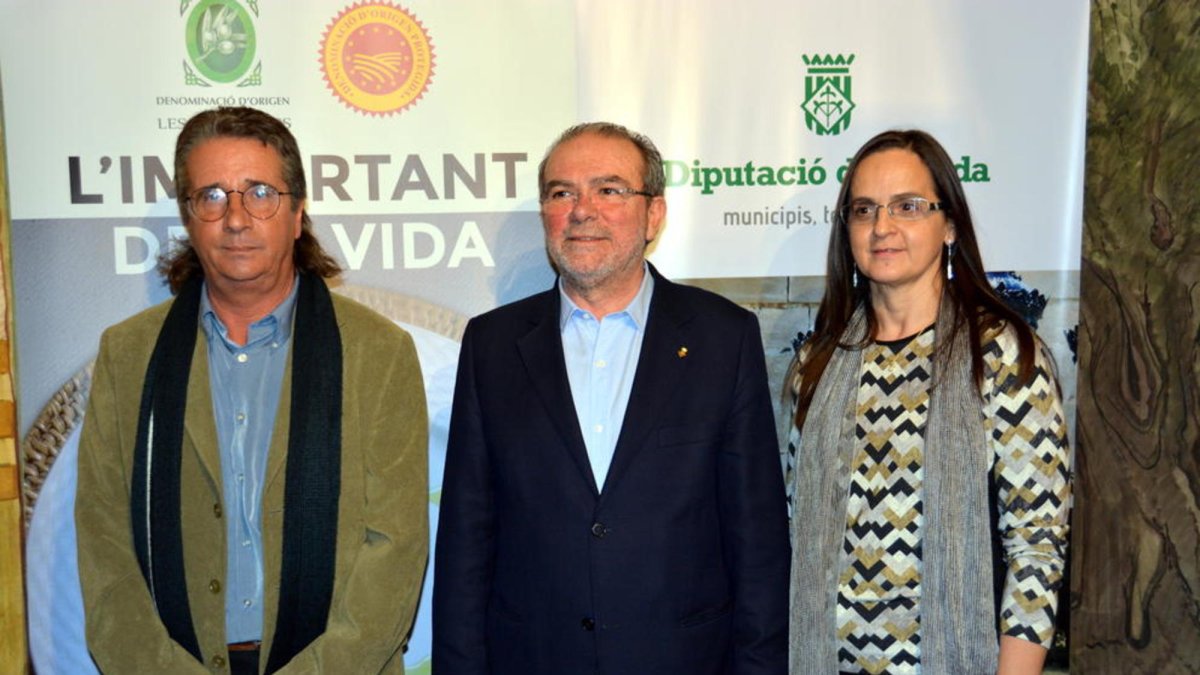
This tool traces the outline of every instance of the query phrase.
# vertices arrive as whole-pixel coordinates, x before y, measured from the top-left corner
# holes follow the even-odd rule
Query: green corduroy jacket
[[[148,362],[170,302],[165,302],[106,330],[102,338],[80,444],[76,521],[88,647],[101,670],[113,673],[179,673],[228,672],[225,625],[226,536],[218,443],[209,388],[207,346],[203,330],[199,331],[189,379],[181,473],[182,526],[188,597],[203,664],[170,638],[158,616],[135,556],[130,524],[130,482],[143,381]],[[427,413],[422,378],[412,338],[389,320],[354,302],[334,294],[333,301],[343,345],[342,455],[335,579],[327,629],[279,673],[403,673],[402,646],[412,625],[428,555]],[[269,452],[263,499],[264,619],[260,671],[270,653],[278,603],[291,378],[291,369],[285,374]]]

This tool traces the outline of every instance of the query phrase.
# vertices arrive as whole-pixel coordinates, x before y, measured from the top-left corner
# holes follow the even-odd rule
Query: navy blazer
[[[572,400],[559,329],[560,300],[558,287],[474,318],[466,328],[459,362],[439,516],[433,600],[433,671],[436,675],[701,674],[782,674],[786,673],[789,550],[784,492],[760,332],[754,315],[714,293],[671,283],[652,270],[655,285],[634,384],[603,493],[597,489]]]

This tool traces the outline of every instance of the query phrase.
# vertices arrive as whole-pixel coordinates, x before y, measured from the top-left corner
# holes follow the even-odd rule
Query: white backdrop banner
[[[535,169],[550,141],[571,123],[600,119],[618,122],[651,136],[664,154],[669,220],[650,257],[668,277],[690,278],[822,275],[833,201],[848,158],[866,139],[887,128],[924,128],[940,139],[954,158],[972,204],[990,270],[1071,271],[1079,267],[1089,8],[1087,1],[970,3],[953,0],[798,2],[469,0],[125,0],[119,4],[57,0],[0,0],[0,81],[4,89],[22,431],[62,382],[92,358],[102,328],[169,296],[153,270],[155,258],[181,230],[171,185],[173,142],[188,116],[215,105],[251,105],[287,121],[300,142],[310,185],[309,209],[322,242],[347,270],[346,280],[470,315],[548,287],[554,277],[542,252]],[[427,616],[422,615],[409,657],[411,668],[427,668]]]

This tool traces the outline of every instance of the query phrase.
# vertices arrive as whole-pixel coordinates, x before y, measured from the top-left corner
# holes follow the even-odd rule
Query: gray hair
[[[538,167],[538,179],[539,195],[545,198],[545,169],[550,156],[561,144],[586,134],[593,134],[605,137],[626,139],[636,147],[643,161],[642,179],[644,184],[641,190],[653,196],[663,196],[665,188],[665,174],[661,155],[654,143],[645,135],[635,132],[621,125],[608,122],[590,122],[575,125],[564,131],[549,148]]]

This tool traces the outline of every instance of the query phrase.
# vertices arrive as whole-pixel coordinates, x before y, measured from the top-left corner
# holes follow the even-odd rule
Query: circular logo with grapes
[[[240,3],[228,0],[200,0],[189,15],[186,25],[186,42],[189,59],[199,74],[210,81],[223,84],[236,82],[243,77],[254,63],[255,55],[255,32],[251,15]]]
[[[362,113],[381,116],[399,113],[419,100],[428,88],[434,72],[434,53],[432,43],[422,24],[407,10],[389,2],[358,3],[343,10],[328,26],[320,47],[320,58],[325,79],[331,92],[348,106]]]

